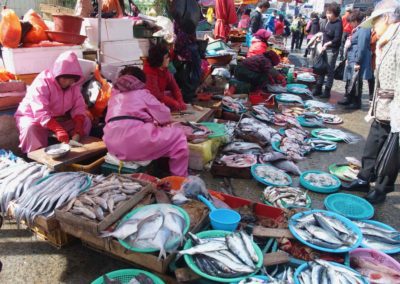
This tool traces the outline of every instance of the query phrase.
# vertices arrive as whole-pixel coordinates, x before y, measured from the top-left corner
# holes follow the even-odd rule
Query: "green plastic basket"
[[[164,284],[165,282],[155,275],[146,271],[137,269],[121,269],[123,270],[118,270],[107,273],[106,274],[110,279],[114,280],[118,280],[123,284],[127,284],[129,283],[131,279],[140,274],[144,274],[150,278],[152,279],[155,284]],[[103,276],[100,276],[92,282],[90,283],[93,284],[105,284]]]
[[[184,255],[184,259],[191,270],[202,277],[213,281],[227,283],[238,282],[250,276],[255,275],[258,271],[263,265],[263,254],[261,250],[258,245],[253,242],[253,245],[259,259],[258,263],[256,265],[257,270],[253,273],[242,277],[230,278],[222,278],[209,275],[205,273],[201,270],[198,267],[195,263],[191,255]],[[202,239],[218,237],[223,237],[232,233],[232,232],[217,230],[213,230],[209,231],[204,231],[195,235]],[[192,240],[188,240],[185,245],[183,249],[190,249],[193,245]]]
[[[146,253],[154,252],[158,251],[158,249],[150,248],[143,249],[141,248],[137,248],[132,246],[128,243],[123,240],[118,239],[119,243],[123,246],[129,250],[137,252]],[[162,205],[158,204],[151,204],[153,205],[148,205],[138,208],[137,208],[129,213],[123,217],[120,223],[122,223],[137,213],[142,210],[148,210],[153,207],[159,207]],[[185,220],[186,226],[185,226],[183,234],[185,235],[188,231],[190,226],[190,218],[188,214],[185,210],[180,207],[173,205],[169,205],[168,203],[168,206],[170,206],[178,210],[182,215]],[[170,243],[170,247],[179,242],[178,238],[176,241],[171,244]],[[164,205],[166,204],[161,204]]]
[[[226,135],[226,129],[224,125],[222,124],[210,122],[203,122],[199,124],[206,127],[211,131],[212,131],[212,134],[207,137],[209,138],[216,138],[221,137]]]

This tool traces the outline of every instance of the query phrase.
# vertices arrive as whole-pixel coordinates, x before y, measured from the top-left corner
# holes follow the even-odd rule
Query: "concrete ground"
[[[33,236],[28,230],[18,230],[15,224],[7,221],[0,230],[0,259],[3,263],[3,270],[0,274],[0,284],[15,283],[88,283],[106,272],[131,267],[131,265],[118,261],[89,249],[76,242],[62,249],[57,249]],[[366,137],[370,127],[363,119],[368,108],[368,101],[365,100],[361,111],[347,112],[338,107],[337,112],[343,117],[344,121],[340,128],[360,135],[361,141],[354,145],[340,144],[336,152],[324,153],[313,153],[304,161],[298,164],[302,170],[315,169],[326,170],[330,164],[344,162],[344,157],[348,156],[361,157]],[[397,180],[396,191],[388,195],[386,202],[375,207],[375,220],[384,222],[400,230],[400,220],[399,216],[400,202],[400,192]],[[235,194],[256,201],[260,199],[263,187],[253,180],[246,180],[232,179]],[[221,179],[214,179],[207,171],[200,174],[205,180],[209,188],[219,189]],[[344,91],[344,85],[340,82],[335,81],[331,102],[336,102]],[[323,208],[323,201],[326,195],[309,192],[312,199],[314,208]],[[294,178],[294,185],[298,184],[298,178]],[[363,97],[367,98],[366,90]]]

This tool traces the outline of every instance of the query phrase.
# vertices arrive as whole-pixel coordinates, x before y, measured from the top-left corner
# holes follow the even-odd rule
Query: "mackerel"
[[[254,248],[252,239],[251,239],[249,235],[247,235],[244,231],[240,231],[240,235],[242,239],[246,249],[248,252],[253,262],[257,263],[259,260],[258,256]]]
[[[226,242],[228,247],[230,251],[234,253],[243,263],[252,268],[256,268],[251,258],[249,253],[246,248],[244,242],[240,236],[239,234],[233,233],[234,234],[227,235],[226,238]]]
[[[234,262],[233,262],[220,253],[218,252],[205,252],[203,254],[218,261],[231,269],[231,270],[239,272],[247,273],[251,273],[255,271],[255,269],[244,264],[240,265]]]

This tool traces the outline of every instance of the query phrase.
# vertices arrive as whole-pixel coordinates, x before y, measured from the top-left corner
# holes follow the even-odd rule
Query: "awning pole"
[[[101,23],[102,19],[102,0],[98,0],[98,45],[97,56],[99,69],[101,70],[101,33],[102,27]]]

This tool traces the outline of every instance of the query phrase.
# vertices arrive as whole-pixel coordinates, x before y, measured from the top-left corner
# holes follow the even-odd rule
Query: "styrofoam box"
[[[150,47],[150,43],[148,39],[133,39],[131,40],[102,42],[101,50],[102,52],[101,59],[102,57],[101,63],[119,63],[132,61],[136,61],[140,60],[140,57],[147,57],[149,48]]]
[[[140,59],[136,61],[132,61],[116,63],[112,63],[106,64],[108,63],[101,64],[101,73],[105,79],[106,79],[112,82],[115,82],[121,70],[125,68],[125,66],[133,65],[138,67],[142,69],[143,67],[143,63]]]
[[[83,50],[81,46],[58,46],[54,47],[44,47],[22,48],[2,48],[2,53],[4,64],[5,69],[10,72],[17,75],[39,73],[46,69],[50,68],[60,54],[66,51],[71,51],[75,53],[79,58],[83,58]]]
[[[117,18],[115,19],[102,19],[101,24],[101,41],[116,41],[133,39],[133,24],[132,20],[123,18]],[[98,43],[98,18],[84,18],[81,29],[81,34],[87,36],[90,43],[94,44]]]

